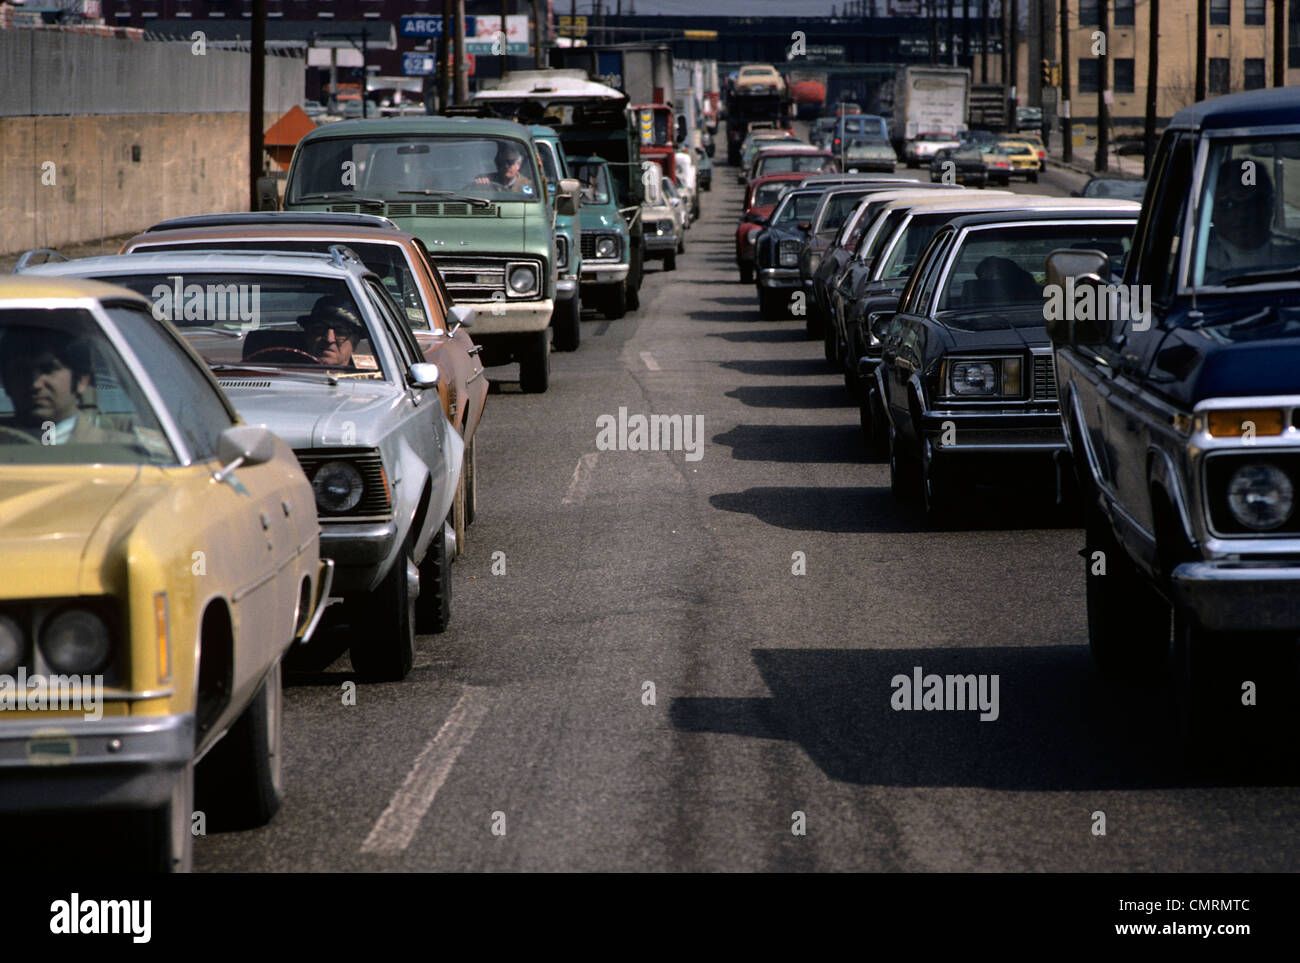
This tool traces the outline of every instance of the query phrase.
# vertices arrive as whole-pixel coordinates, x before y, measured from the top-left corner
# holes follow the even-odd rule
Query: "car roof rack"
[[[144,233],[208,227],[273,225],[291,224],[388,228],[396,229],[397,225],[386,217],[363,213],[312,211],[251,211],[187,216],[169,219],[150,226]]]

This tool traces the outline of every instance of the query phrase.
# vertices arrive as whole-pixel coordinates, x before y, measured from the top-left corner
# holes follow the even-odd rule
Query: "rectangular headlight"
[[[943,382],[950,396],[980,398],[1020,398],[1024,396],[1023,359],[1015,356],[1010,357],[944,361]]]

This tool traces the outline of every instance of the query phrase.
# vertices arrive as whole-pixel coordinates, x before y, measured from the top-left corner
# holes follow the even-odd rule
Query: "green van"
[[[289,210],[349,211],[384,215],[424,242],[456,303],[477,306],[473,332],[485,365],[520,363],[520,386],[526,392],[545,392],[549,382],[549,328],[556,305],[555,210],[542,166],[530,129],[512,121],[457,117],[411,116],[339,122],[312,130],[297,144],[287,178],[284,207]]]
[[[538,149],[544,175],[550,188],[551,200],[557,211],[555,218],[555,261],[557,265],[557,283],[556,304],[551,326],[553,330],[553,348],[558,351],[572,351],[578,348],[581,336],[580,313],[580,283],[583,259],[579,240],[579,218],[565,202],[562,193],[567,186],[578,192],[580,185],[573,183],[563,184],[572,178],[558,134],[552,127],[534,125],[529,128]],[[572,201],[576,207],[577,199],[575,195]]]

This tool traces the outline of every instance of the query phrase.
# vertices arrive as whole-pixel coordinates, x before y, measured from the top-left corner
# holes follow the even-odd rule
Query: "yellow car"
[[[1011,164],[1012,172],[1015,176],[1025,176],[1029,182],[1037,182],[1041,163],[1037,148],[1032,142],[1018,138],[1009,138],[999,141],[999,146],[1004,149]]]
[[[143,865],[163,871],[189,869],[194,835],[208,827],[253,825],[270,819],[280,804],[280,664],[289,645],[311,635],[328,599],[333,564],[319,557],[319,528],[313,492],[289,447],[267,429],[243,425],[205,366],[170,325],[155,319],[147,300],[121,288],[87,280],[0,278],[0,812],[136,810],[131,841]]]

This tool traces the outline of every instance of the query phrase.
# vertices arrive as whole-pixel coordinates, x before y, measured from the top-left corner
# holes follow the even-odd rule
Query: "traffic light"
[[[1042,86],[1052,86],[1053,72],[1051,62],[1047,59],[1043,59],[1041,63],[1040,73],[1041,79]]]

